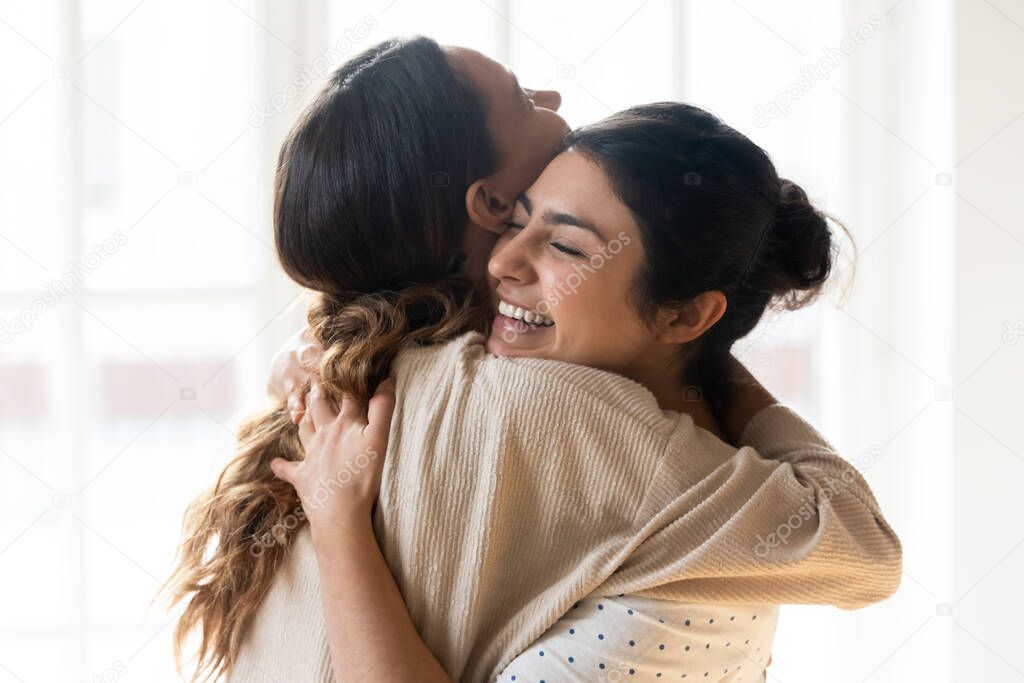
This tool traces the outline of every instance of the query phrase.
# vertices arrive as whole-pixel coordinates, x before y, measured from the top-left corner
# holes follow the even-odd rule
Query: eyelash
[[[549,242],[550,246],[567,255],[575,257],[585,257],[586,255],[582,252],[573,248],[554,242]],[[504,224],[507,230],[519,229],[523,229],[524,226],[513,222],[505,222]]]
[[[562,245],[557,243],[551,242],[550,245],[559,251],[567,255],[575,257],[581,257],[586,256],[581,252],[573,248]]]

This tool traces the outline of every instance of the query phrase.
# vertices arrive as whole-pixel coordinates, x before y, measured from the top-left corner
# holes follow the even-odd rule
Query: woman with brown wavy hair
[[[817,502],[816,515],[778,555],[754,558],[698,553],[703,566],[750,574],[723,592],[714,579],[697,584],[671,561],[678,550],[665,530],[685,528],[687,544],[713,536],[724,517],[750,531],[770,528],[778,518],[741,507],[746,500],[727,495],[693,515],[695,471],[674,471],[678,463],[697,463],[704,474],[719,470],[722,487],[764,487],[764,495],[798,497],[828,484],[821,462],[842,465],[819,436],[787,418],[761,434],[796,429],[800,438],[762,460],[748,447],[731,469],[717,470],[738,452],[724,443],[709,396],[678,406],[687,418],[669,426],[657,404],[603,370],[538,359],[515,363],[482,354],[486,301],[480,291],[486,228],[499,233],[512,218],[516,198],[549,159],[565,124],[487,58],[420,39],[378,45],[341,68],[296,125],[283,146],[276,181],[275,234],[282,265],[293,278],[321,294],[309,314],[310,331],[324,351],[317,373],[328,398],[367,401],[391,371],[397,379],[398,402],[372,525],[414,628],[438,666],[457,681],[491,678],[581,599],[600,587],[701,602],[760,599],[858,606],[885,597],[898,579],[898,545],[861,480],[854,479],[849,493]],[[305,521],[352,480],[352,472],[335,471],[303,499],[269,469],[272,460],[301,461],[303,449],[284,400],[241,429],[239,451],[212,489],[190,508],[175,586],[177,599],[189,601],[176,633],[179,646],[194,627],[200,630],[198,675],[227,670],[236,680],[250,680],[274,665],[286,680],[326,680],[367,673],[378,661],[331,660],[322,621],[315,542]],[[729,421],[728,396],[715,394],[720,413]],[[519,327],[548,326],[532,313]]]
[[[275,183],[274,230],[281,266],[296,281],[320,294],[309,312],[309,326],[325,352],[320,375],[331,392],[369,398],[402,348],[447,341],[484,324],[479,285],[465,270],[480,270],[518,195],[540,172],[567,126],[555,112],[561,100],[556,92],[523,90],[505,68],[468,49],[443,48],[427,38],[383,41],[344,64],[298,119],[281,148]],[[284,400],[240,426],[237,453],[213,486],[190,506],[184,524],[184,539],[172,583],[174,601],[187,601],[175,635],[178,656],[189,632],[199,629],[197,676],[228,669],[238,653],[247,626],[285,558],[303,513],[294,489],[274,476],[268,464],[275,457],[301,459],[302,449]]]

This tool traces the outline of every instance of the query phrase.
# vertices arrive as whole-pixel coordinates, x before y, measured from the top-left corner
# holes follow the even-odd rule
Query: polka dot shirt
[[[778,615],[778,605],[696,605],[629,595],[614,597],[588,597],[578,602],[545,633],[506,667],[496,680],[500,683],[563,683],[569,681],[612,683],[619,681],[674,681],[730,683],[764,681]]]

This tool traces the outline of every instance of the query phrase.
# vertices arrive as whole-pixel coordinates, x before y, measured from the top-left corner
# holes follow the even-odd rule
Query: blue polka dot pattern
[[[736,683],[761,681],[774,636],[779,606],[771,605],[720,606],[687,604],[632,595],[590,597],[580,600],[528,649],[509,664],[497,678],[498,683],[577,679],[651,681],[664,678]],[[594,672],[588,677],[583,671]]]

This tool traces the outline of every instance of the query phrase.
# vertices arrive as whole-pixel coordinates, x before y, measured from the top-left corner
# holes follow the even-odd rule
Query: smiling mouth
[[[503,316],[519,321],[528,325],[532,328],[547,328],[555,325],[554,321],[549,317],[536,311],[522,308],[509,303],[503,300],[499,300],[498,307],[498,313]]]

